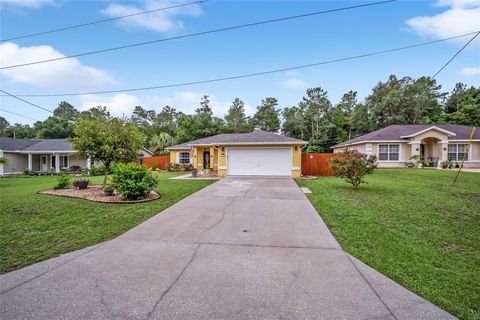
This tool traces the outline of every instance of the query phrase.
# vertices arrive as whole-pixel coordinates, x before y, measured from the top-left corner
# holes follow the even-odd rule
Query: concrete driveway
[[[412,293],[345,253],[340,247],[304,194],[290,178],[225,178],[188,197],[116,239],[53,259],[1,276],[1,319],[346,319],[448,319],[452,316]]]

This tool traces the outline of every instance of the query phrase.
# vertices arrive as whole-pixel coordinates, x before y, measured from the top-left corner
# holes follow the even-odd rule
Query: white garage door
[[[228,175],[268,175],[291,176],[292,160],[292,148],[228,148],[227,153],[227,169]]]

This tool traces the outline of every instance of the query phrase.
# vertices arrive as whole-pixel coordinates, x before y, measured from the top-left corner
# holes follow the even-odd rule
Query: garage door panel
[[[229,148],[227,151],[227,170],[229,175],[268,175],[291,176],[292,156],[292,148]]]

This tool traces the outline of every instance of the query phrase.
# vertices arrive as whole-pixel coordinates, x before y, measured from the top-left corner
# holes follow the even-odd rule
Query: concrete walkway
[[[203,189],[112,241],[71,253],[1,276],[1,319],[304,319],[450,319],[452,316],[412,293],[345,253],[338,244],[303,193],[290,178],[226,178]]]

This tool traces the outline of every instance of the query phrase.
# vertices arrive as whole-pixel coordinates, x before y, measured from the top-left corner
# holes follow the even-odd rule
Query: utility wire
[[[450,40],[467,36],[480,31],[473,32],[447,38],[409,45],[401,47],[373,52],[347,57],[330,60],[308,64],[259,72],[211,79],[187,82],[154,86],[146,87],[130,88],[118,90],[97,91],[85,92],[56,93],[48,94],[22,94],[17,96],[28,97],[52,97],[77,96],[95,94],[105,94],[149,90],[195,85],[200,84],[218,82],[238,79],[258,76],[271,74],[294,70],[314,67],[323,65],[336,63],[379,55],[404,50],[419,47]]]
[[[199,1],[192,2],[181,4],[175,5],[167,7],[159,8],[126,15],[109,18],[100,20],[92,21],[80,24],[63,27],[35,33],[18,36],[13,37],[5,39],[1,39],[0,42],[3,42],[15,40],[31,37],[48,34],[69,30],[78,28],[107,22],[126,18],[146,14],[161,11],[192,5],[197,4],[201,4],[210,0],[201,0]]]
[[[51,113],[53,114],[53,111],[52,111],[48,109],[33,103],[23,99],[17,96],[0,89],[0,93],[1,92],[11,97],[21,101],[25,103],[35,107]]]
[[[28,119],[35,121],[40,121],[38,120],[33,118],[17,113],[10,111],[0,108],[0,111],[6,112],[11,114],[15,115]]]
[[[446,63],[433,75],[433,79],[451,63],[466,47],[480,34],[480,31],[479,31],[474,34],[474,35],[463,47],[454,54],[450,60]]]
[[[0,70],[8,69],[33,65],[68,59],[78,57],[113,51],[152,44],[162,42],[192,37],[209,34],[255,26],[283,21],[308,17],[328,13],[341,11],[377,5],[393,2],[397,0],[388,0],[351,6],[332,9],[320,11],[304,14],[272,19],[234,26],[215,29],[166,38],[130,44],[81,53],[69,55],[61,57],[24,63],[13,65],[0,67]]]

